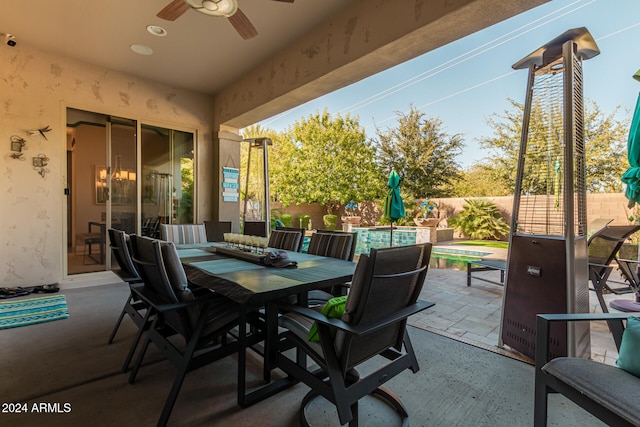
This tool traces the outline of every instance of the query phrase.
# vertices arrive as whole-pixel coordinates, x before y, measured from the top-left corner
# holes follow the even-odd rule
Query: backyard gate
[[[585,27],[567,31],[513,65],[514,69],[529,69],[512,214],[506,283],[504,293],[500,335],[500,345],[505,344],[531,358],[535,358],[536,313],[573,313],[589,311],[587,242],[585,149],[583,135],[583,94],[582,61],[598,55],[599,50],[593,38]],[[573,322],[572,326],[552,325],[550,351],[555,356],[567,355],[578,356],[590,353],[590,338],[588,322]]]

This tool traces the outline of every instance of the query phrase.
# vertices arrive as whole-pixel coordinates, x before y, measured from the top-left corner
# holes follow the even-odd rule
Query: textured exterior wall
[[[37,285],[63,281],[66,261],[66,200],[64,195],[67,140],[66,133],[66,108],[70,107],[139,120],[146,123],[179,128],[191,128],[198,131],[198,146],[212,145],[213,101],[211,97],[171,88],[128,75],[78,62],[72,59],[58,57],[21,45],[15,48],[2,47],[0,58],[0,142],[3,148],[0,201],[3,206],[0,213],[2,240],[0,247],[0,286]],[[213,158],[212,150],[201,149],[198,163],[198,176],[201,186],[211,185]],[[10,158],[10,138],[13,134],[26,138],[28,149],[25,162]],[[49,157],[48,174],[43,178],[32,167],[30,159],[41,152]],[[38,135],[30,136],[28,130],[37,129],[48,125],[53,129],[46,134],[47,140]],[[201,220],[213,215],[199,207]]]

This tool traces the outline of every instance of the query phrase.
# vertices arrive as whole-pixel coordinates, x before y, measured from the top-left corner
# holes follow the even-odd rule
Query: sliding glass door
[[[160,224],[185,223],[192,223],[194,219],[194,133],[143,124],[141,128],[141,189],[143,228],[141,233],[157,238]]]
[[[192,223],[195,217],[194,208],[194,133],[146,124],[138,124],[137,120],[67,108],[67,203],[67,273],[74,274],[110,270],[112,261],[106,233],[109,227],[120,229],[128,233],[139,233],[159,238],[159,225],[163,223]]]
[[[110,267],[110,253],[108,249],[107,228],[114,226],[131,233],[136,231],[137,205],[137,154],[136,121],[69,108],[67,112],[67,169],[68,173],[67,192],[67,215],[68,239],[67,268],[68,274],[73,274],[103,271]]]

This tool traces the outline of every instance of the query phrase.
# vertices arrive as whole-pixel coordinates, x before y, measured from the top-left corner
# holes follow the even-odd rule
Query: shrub
[[[469,238],[480,240],[487,240],[492,239],[499,240],[508,234],[509,230],[509,226],[502,217],[498,208],[495,204],[487,200],[481,199],[465,199],[466,203],[461,212],[449,218],[448,221],[449,226],[460,232]]]
[[[287,214],[283,213],[280,218],[281,222],[283,223],[285,227],[291,227],[292,222],[292,218],[293,219],[291,214]]]
[[[331,230],[335,229],[337,224],[338,216],[334,214],[327,214],[323,216],[323,222],[325,229]]]

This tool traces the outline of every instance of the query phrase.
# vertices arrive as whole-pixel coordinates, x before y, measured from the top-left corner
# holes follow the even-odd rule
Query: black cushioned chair
[[[301,242],[303,239],[303,234],[299,232],[293,231],[277,230],[273,230],[270,235],[268,242],[268,247],[277,249],[281,249],[291,251],[300,251],[302,246]]]
[[[129,284],[130,290],[129,296],[112,331],[108,341],[108,345],[112,343],[125,315],[128,315],[138,328],[138,329],[130,350],[125,360],[123,367],[123,371],[127,370],[136,348],[139,342],[143,332],[147,329],[150,324],[150,312],[147,305],[141,300],[133,290],[135,288],[142,288],[143,285],[142,280],[135,266],[131,257],[129,236],[124,231],[111,228],[108,231],[111,250],[119,268],[113,270],[123,281]]]
[[[303,228],[295,227],[278,226],[277,225],[276,230],[285,231],[292,231],[300,233],[302,237],[301,238],[299,243],[299,247],[294,250],[301,253],[303,246],[304,242],[304,238],[306,234],[306,228],[302,227]]]
[[[224,239],[224,233],[230,233],[231,231],[232,223],[229,221],[204,221],[204,226],[205,228],[207,241],[212,242],[222,242]]]
[[[417,299],[424,284],[431,252],[431,244],[427,244],[381,249],[372,249],[370,255],[361,255],[341,319],[327,317],[313,309],[280,303],[276,305],[283,314],[279,318],[280,326],[287,329],[279,335],[279,352],[276,365],[291,376],[305,383],[311,390],[302,400],[301,423],[307,425],[305,408],[316,396],[322,396],[336,406],[340,424],[358,425],[358,401],[363,397],[372,393],[385,399],[406,421],[408,417],[407,411],[397,397],[380,386],[407,368],[416,373],[419,368],[406,327],[407,317],[434,305]],[[377,356],[385,364],[361,378],[355,369],[364,362]],[[313,321],[316,322],[321,342],[308,342],[307,337]],[[307,368],[307,357],[314,361],[319,367]],[[300,357],[301,351],[306,357]]]
[[[238,341],[229,340],[229,331],[238,324],[238,314],[240,310],[237,304],[229,299],[206,289],[189,290],[187,279],[173,242],[166,242],[134,235],[131,238],[133,259],[144,282],[144,288],[134,290],[155,312],[151,326],[137,360],[130,375],[129,382],[133,383],[143,360],[149,344],[153,342],[157,347],[177,369],[173,384],[158,422],[160,426],[166,425],[178,395],[186,373],[239,351]],[[178,341],[168,339],[168,329],[182,338],[182,346]],[[265,330],[254,323],[252,331]],[[254,335],[248,337],[249,344],[255,344]]]
[[[329,231],[323,230],[312,234],[309,245],[308,253],[316,255],[331,257],[351,261],[354,259],[357,240],[357,233],[334,231]]]
[[[628,373],[617,367],[587,359],[571,357],[554,357],[549,353],[550,327],[552,323],[563,323],[579,321],[607,321],[619,352],[624,330],[624,321],[629,315],[622,313],[607,313],[603,314],[538,314],[537,319],[535,366],[535,384],[534,427],[543,427],[547,425],[548,405],[548,393],[560,393],[610,426],[640,426],[640,400],[637,395],[640,388],[640,378]]]
[[[357,233],[325,230],[322,230],[312,234],[308,250],[309,254],[331,257],[346,260],[353,261],[355,254],[357,239]],[[320,290],[314,290],[309,293],[308,298],[309,306],[322,305],[332,297],[346,294],[350,284],[340,285],[328,291]]]

